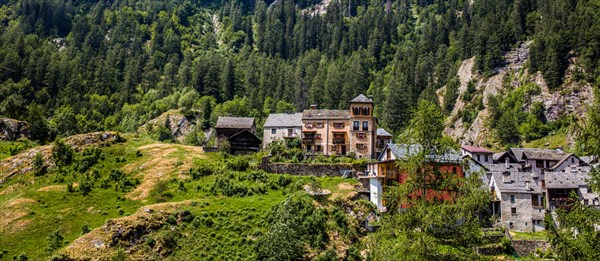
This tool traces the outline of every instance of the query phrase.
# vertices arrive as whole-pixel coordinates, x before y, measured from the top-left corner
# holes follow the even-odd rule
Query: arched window
[[[369,108],[365,107],[363,109],[363,115],[369,115]]]
[[[353,107],[353,114],[355,115],[359,115],[359,108],[357,107]]]

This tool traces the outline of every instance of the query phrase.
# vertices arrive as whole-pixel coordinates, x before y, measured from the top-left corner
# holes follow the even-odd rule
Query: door
[[[346,155],[346,145],[341,145],[341,155]]]

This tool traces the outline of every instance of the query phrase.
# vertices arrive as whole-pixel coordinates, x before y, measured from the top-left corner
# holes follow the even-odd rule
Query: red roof
[[[466,151],[468,151],[474,153],[493,153],[493,152],[487,149],[480,147],[468,146],[464,145],[460,147]]]

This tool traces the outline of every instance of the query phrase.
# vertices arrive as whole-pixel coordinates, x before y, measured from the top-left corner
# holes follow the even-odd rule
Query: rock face
[[[0,118],[0,140],[13,141],[22,138],[30,138],[31,136],[29,124],[26,122],[13,119],[5,118]]]
[[[578,70],[576,59],[570,59],[570,65],[565,74],[564,83],[555,90],[549,90],[540,71],[530,75],[524,66],[529,59],[529,47],[532,42],[525,42],[504,55],[504,64],[494,70],[493,76],[486,78],[473,72],[474,58],[463,61],[457,73],[460,80],[459,93],[453,110],[447,119],[444,133],[452,138],[460,140],[462,144],[483,146],[484,141],[493,135],[485,125],[489,116],[488,103],[488,96],[502,94],[526,84],[533,84],[539,87],[540,92],[525,98],[523,110],[528,112],[533,102],[542,102],[545,110],[544,114],[548,121],[554,121],[565,115],[574,115],[578,117],[583,117],[587,109],[587,105],[593,100],[592,86],[588,83],[576,81],[573,76],[575,71]],[[482,101],[485,108],[479,112],[471,125],[466,125],[458,115],[466,107],[466,103],[461,98],[466,90],[469,82],[475,82],[476,90]],[[445,86],[437,92],[439,96],[443,97]]]
[[[171,110],[164,113],[158,117],[149,121],[149,122],[142,126],[140,128],[138,131],[143,132],[147,132],[152,129],[156,129],[156,127],[160,126],[164,126],[168,118],[170,124],[168,126],[174,139],[179,142],[183,142],[185,138],[192,130],[194,126],[186,116],[182,114],[180,110]]]

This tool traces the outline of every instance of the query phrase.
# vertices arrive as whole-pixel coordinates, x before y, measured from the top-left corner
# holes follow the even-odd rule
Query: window
[[[309,152],[313,151],[312,150],[312,146],[310,145],[306,145],[306,150]]]
[[[363,131],[368,131],[369,129],[369,122],[367,121],[363,121]]]
[[[365,148],[365,144],[360,143],[356,145],[357,149],[364,149]]]
[[[488,162],[489,160],[488,155],[485,155],[485,161]]]
[[[358,132],[357,134],[357,138],[360,139],[364,139],[365,137],[365,133],[363,132]]]
[[[509,227],[512,228],[513,228],[513,222],[509,222]]]
[[[310,129],[311,128],[313,128],[313,123],[306,123],[306,127]]]
[[[360,126],[360,122],[358,121],[354,121],[353,124],[353,129],[354,131],[358,131]]]
[[[516,200],[515,199],[515,195],[510,195],[510,202],[514,204]]]
[[[477,160],[479,163],[480,159],[480,155],[475,156],[477,157]]]
[[[589,200],[588,199],[584,199],[584,205],[589,205]]]
[[[319,133],[315,134],[315,139],[321,139],[321,135],[322,134]]]
[[[322,152],[322,146],[320,145],[316,145],[315,153],[316,152]]]
[[[323,128],[323,122],[317,122],[316,125],[317,128]]]
[[[369,115],[369,108],[365,107],[364,109],[363,107],[363,115]]]
[[[517,215],[517,210],[514,206],[512,209],[511,207],[511,214],[513,215]]]
[[[276,134],[276,129],[271,129],[271,134]]]
[[[539,168],[543,168],[544,166],[544,161],[540,160],[537,160],[536,163],[536,167]]]
[[[357,107],[353,107],[353,115],[359,115],[359,108]]]
[[[334,123],[334,128],[341,129],[339,128],[344,128],[344,123],[342,123],[336,122],[338,123]]]

